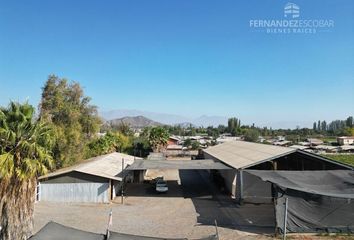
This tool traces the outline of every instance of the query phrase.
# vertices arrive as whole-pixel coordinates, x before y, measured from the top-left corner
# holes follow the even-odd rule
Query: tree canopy
[[[53,158],[50,150],[54,142],[52,132],[48,125],[34,118],[34,108],[27,103],[21,104],[12,101],[7,108],[0,107],[0,197],[0,224],[1,228],[0,235],[0,239],[4,240],[21,239],[26,239],[31,235],[33,226],[34,195],[36,184],[36,177],[45,173],[53,167]]]
[[[169,133],[168,132],[165,128],[158,126],[156,127],[148,127],[144,129],[142,136],[145,137],[150,145],[154,152],[160,152],[162,149],[167,143],[169,137]]]
[[[83,91],[79,83],[73,82],[69,83],[66,79],[58,77],[54,75],[50,75],[43,88],[41,101],[39,106],[40,112],[40,118],[51,125],[54,129],[57,140],[53,150],[56,167],[60,167],[72,164],[84,158],[84,154],[86,145],[99,130],[101,121],[98,115],[96,106],[90,104],[90,98],[84,95]]]
[[[34,108],[27,103],[22,104],[14,102],[11,102],[7,108],[0,108],[0,174],[2,178],[9,178],[14,177],[20,180],[24,180],[30,178],[46,173],[52,166],[52,161],[53,159],[50,150],[54,142],[51,130],[45,123],[34,120]]]

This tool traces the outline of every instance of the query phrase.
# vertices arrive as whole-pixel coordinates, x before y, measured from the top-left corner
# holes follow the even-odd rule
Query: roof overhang
[[[57,173],[56,172],[46,175],[41,176],[37,179],[42,180],[43,180],[59,176],[69,173],[74,172],[76,172],[89,175],[100,177],[113,180],[121,181],[122,179],[122,177],[106,175],[104,174],[97,174],[83,171],[72,169],[74,170],[69,169],[71,170],[62,171]],[[119,174],[117,175],[122,175],[120,174]]]
[[[206,170],[213,169],[218,170],[222,170],[233,169],[220,162],[209,159],[203,159],[201,160],[135,160],[134,163],[126,168],[128,170],[137,170],[160,169],[170,169],[193,170],[202,170],[202,169]]]

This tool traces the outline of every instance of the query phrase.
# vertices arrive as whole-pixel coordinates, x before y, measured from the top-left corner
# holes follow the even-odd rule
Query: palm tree
[[[168,132],[165,128],[157,126],[158,127],[145,128],[143,134],[143,136],[145,136],[154,152],[160,152],[162,148],[166,145],[169,137],[169,133]]]
[[[39,121],[34,120],[34,108],[27,103],[22,104],[11,102],[7,108],[0,108],[0,206],[0,239],[6,240],[15,239],[24,240],[31,236],[33,227],[33,216],[35,196],[36,179],[40,174],[45,174],[52,165],[53,159],[50,151],[48,150],[52,144],[52,139],[50,129]]]

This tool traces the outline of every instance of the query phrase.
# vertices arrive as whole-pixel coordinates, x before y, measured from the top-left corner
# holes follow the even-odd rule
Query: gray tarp
[[[246,171],[259,177],[264,181],[270,182],[275,185],[273,193],[276,198],[275,210],[276,214],[276,224],[278,229],[283,233],[285,206],[285,199],[288,198],[288,208],[287,231],[292,232],[354,232],[354,172],[349,170],[311,171],[273,171],[251,170]]]
[[[79,230],[69,227],[53,222],[49,222],[36,234],[29,238],[29,240],[102,240],[107,239],[107,235],[93,233]],[[187,240],[187,238],[162,238],[150,237],[134,235],[112,232],[110,232],[109,235],[108,240]],[[217,239],[215,235],[213,235],[206,237],[197,240],[215,240]]]
[[[91,233],[89,232],[79,230],[65,226],[62,225],[54,222],[49,222],[37,233],[28,239],[31,240],[84,240],[104,240],[105,236],[102,234]]]
[[[244,170],[249,173],[250,173],[259,177],[264,181],[270,182],[275,184],[281,188],[291,189],[309,193],[342,198],[349,198],[354,199],[354,171],[348,170],[308,171],[278,171],[256,170]]]
[[[114,232],[110,232],[109,240],[189,240],[186,238],[161,238],[151,237],[141,236],[126,234],[118,233]],[[194,239],[197,240],[217,240],[216,236],[214,235],[199,239]]]
[[[220,162],[208,159],[196,160],[142,160],[136,159],[133,164],[127,167],[127,170],[137,170],[160,169],[183,169],[187,170],[189,169],[193,170],[200,169],[231,169],[231,168]]]

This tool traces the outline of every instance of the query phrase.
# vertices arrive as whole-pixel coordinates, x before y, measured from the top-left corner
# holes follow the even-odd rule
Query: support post
[[[287,226],[287,220],[288,204],[288,198],[285,198],[285,208],[284,219],[283,234],[283,240],[286,240],[286,236],[287,228],[286,230]]]
[[[239,176],[240,176],[239,178],[240,182],[239,187],[240,185],[239,193],[240,191],[240,197],[239,201],[241,206],[243,203],[243,170],[239,170]]]
[[[121,204],[124,204],[124,158],[122,158],[122,169],[121,173],[122,171],[122,175],[121,190]]]
[[[215,220],[216,235],[216,239],[219,240],[218,228],[216,219]]]

